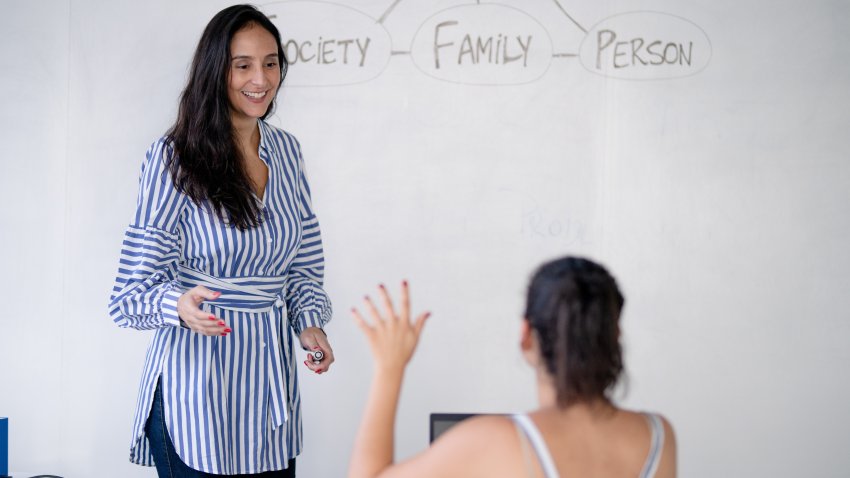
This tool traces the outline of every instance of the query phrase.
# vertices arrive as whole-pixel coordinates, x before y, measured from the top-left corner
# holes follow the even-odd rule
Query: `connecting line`
[[[552,54],[553,58],[571,58],[580,56],[578,54],[566,53],[554,53],[556,54]]]
[[[377,23],[381,24],[385,21],[387,17],[392,11],[401,1],[402,0],[395,0],[392,4],[384,13],[378,20]]]
[[[583,27],[571,16],[569,14],[561,5],[558,0],[553,0],[557,6],[575,25],[586,34],[588,31]]]
[[[410,53],[410,51],[391,51],[391,55],[395,56],[396,55],[409,55]]]

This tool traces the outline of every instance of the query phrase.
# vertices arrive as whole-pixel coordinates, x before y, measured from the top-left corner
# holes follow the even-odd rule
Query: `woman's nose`
[[[252,69],[251,80],[253,84],[264,86],[266,83],[266,76],[261,65],[260,67]]]

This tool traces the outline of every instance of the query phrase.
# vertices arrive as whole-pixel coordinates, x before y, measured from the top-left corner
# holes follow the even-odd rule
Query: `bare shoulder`
[[[652,445],[649,439],[651,435],[651,425],[647,419],[651,415],[658,417],[663,427],[663,444],[660,454],[658,467],[654,476],[660,478],[670,478],[676,476],[676,440],[675,433],[670,421],[662,415],[657,413],[647,413],[620,409],[618,413],[619,419],[615,421],[616,440],[621,440],[622,448],[630,456],[629,460],[634,464],[643,464],[652,452]]]
[[[658,413],[650,414],[659,418],[663,427],[663,444],[660,453],[660,459],[657,470],[654,476],[658,478],[673,478],[677,476],[677,460],[676,439],[675,432],[670,421],[664,416]],[[638,421],[643,422],[643,427],[646,427],[647,414],[637,412],[625,411],[631,417],[634,422]]]
[[[508,416],[478,416],[463,421],[446,432],[427,449],[410,459],[396,465],[380,476],[385,477],[429,477],[433,476],[470,478],[474,477],[517,476],[511,474],[513,467],[519,464],[518,445],[517,435],[513,424]]]
[[[453,454],[459,454],[462,459],[466,460],[480,458],[491,462],[493,456],[506,449],[513,447],[517,444],[516,432],[513,423],[509,417],[494,415],[482,415],[467,419],[453,427],[445,433],[432,445],[431,449],[438,453]],[[464,453],[457,453],[460,449]]]
[[[510,417],[505,415],[479,415],[463,421],[449,431],[450,432],[457,430],[458,433],[478,435],[483,434],[488,437],[490,433],[503,434],[509,433],[513,434],[515,429],[512,421]]]
[[[661,456],[661,460],[655,476],[659,478],[675,478],[677,475],[677,446],[675,433],[671,423],[666,417],[658,414],[664,427],[664,443]]]

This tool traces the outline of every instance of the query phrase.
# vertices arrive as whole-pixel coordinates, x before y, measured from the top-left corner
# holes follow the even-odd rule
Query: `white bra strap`
[[[651,438],[650,449],[643,467],[640,474],[640,478],[649,478],[654,476],[660,463],[661,453],[663,449],[665,436],[663,423],[658,415],[649,413],[644,414],[649,424],[651,431]]]
[[[547,446],[537,428],[527,415],[522,414],[520,415],[513,415],[512,418],[522,429],[528,438],[537,455],[538,459],[546,477],[547,478],[558,478],[559,476]]]

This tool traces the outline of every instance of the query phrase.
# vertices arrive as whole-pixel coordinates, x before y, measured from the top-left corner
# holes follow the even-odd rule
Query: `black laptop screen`
[[[456,424],[465,419],[476,415],[478,414],[437,413],[432,413],[430,416],[430,425],[429,429],[430,437],[430,442],[432,443],[441,435]]]

